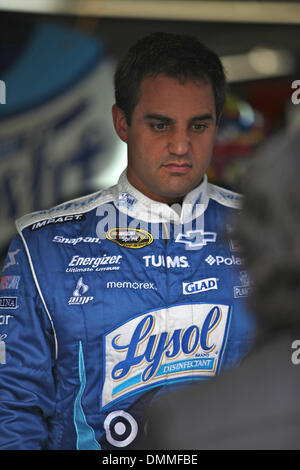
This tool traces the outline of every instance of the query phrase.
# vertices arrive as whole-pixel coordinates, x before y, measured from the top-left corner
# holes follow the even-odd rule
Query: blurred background
[[[28,212],[48,208],[59,203],[115,184],[126,165],[126,147],[117,137],[112,126],[111,107],[114,101],[113,88],[113,75],[117,61],[136,40],[154,31],[161,31],[192,34],[220,55],[226,70],[229,86],[227,99],[212,163],[208,173],[210,181],[236,191],[241,191],[241,178],[248,162],[262,143],[281,130],[300,126],[300,91],[300,43],[300,5],[298,1],[130,0],[0,0],[0,259],[1,266],[10,241],[16,232],[14,220]]]

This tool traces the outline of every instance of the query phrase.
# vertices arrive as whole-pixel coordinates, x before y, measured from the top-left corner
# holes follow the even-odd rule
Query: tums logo
[[[178,256],[170,257],[172,256],[154,255],[149,255],[147,256],[143,256],[143,258],[145,262],[145,266],[147,267],[151,266],[156,267],[177,268],[185,268],[189,267],[189,264],[186,256]]]

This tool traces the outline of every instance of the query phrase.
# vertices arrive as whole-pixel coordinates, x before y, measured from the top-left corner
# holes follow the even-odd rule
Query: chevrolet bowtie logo
[[[184,233],[182,233],[178,234],[175,241],[179,243],[184,243],[187,247],[192,248],[201,247],[207,245],[207,243],[212,242],[216,242],[216,238],[217,234],[214,232],[206,232],[200,229],[196,230],[191,230]]]

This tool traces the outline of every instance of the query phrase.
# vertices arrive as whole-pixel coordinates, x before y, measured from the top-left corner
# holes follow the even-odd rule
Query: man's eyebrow
[[[204,113],[206,114],[196,116],[191,119],[191,122],[200,121],[209,120],[213,120],[213,115],[210,113]]]
[[[145,119],[148,120],[158,120],[164,122],[171,123],[169,122],[174,122],[174,119],[171,118],[167,116],[155,113],[151,114],[149,114],[145,115]],[[201,121],[208,120],[212,120],[213,122],[213,115],[210,113],[206,113],[204,114],[195,116],[192,118],[191,118],[190,122]]]
[[[158,114],[154,113],[156,114],[147,114],[145,117],[146,120],[157,120],[165,122],[170,122],[174,121],[173,119],[167,116],[161,115],[162,114]]]

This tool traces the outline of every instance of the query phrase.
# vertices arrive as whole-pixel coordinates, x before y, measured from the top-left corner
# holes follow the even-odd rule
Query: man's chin
[[[185,185],[181,187],[163,187],[159,192],[159,196],[164,199],[166,203],[181,202],[188,193],[197,187],[200,183],[197,183],[193,185]]]

